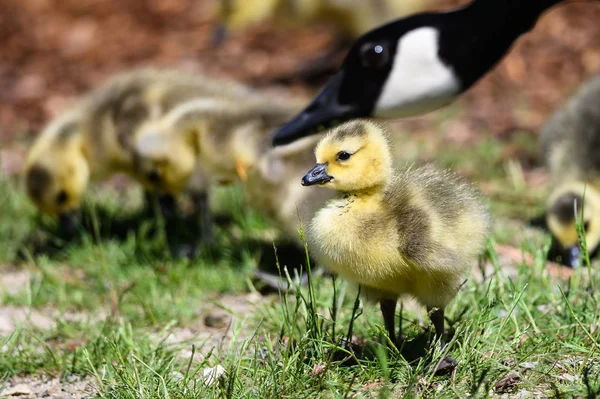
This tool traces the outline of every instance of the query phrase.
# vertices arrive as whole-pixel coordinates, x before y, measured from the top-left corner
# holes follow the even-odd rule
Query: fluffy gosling
[[[133,141],[139,125],[145,121],[159,118],[178,104],[191,99],[218,93],[232,95],[249,95],[249,91],[243,86],[192,76],[174,70],[140,69],[122,73],[112,77],[78,101],[73,108],[48,124],[38,137],[28,152],[24,170],[25,184],[29,196],[42,213],[59,216],[63,231],[72,232],[76,228],[74,213],[79,207],[90,180],[97,181],[116,173],[124,173],[135,176]]]
[[[600,245],[600,155],[600,105],[600,74],[583,84],[582,88],[562,107],[550,117],[541,129],[540,140],[545,162],[550,172],[553,187],[546,205],[546,225],[553,237],[553,243],[548,257],[570,267],[577,267],[580,263],[581,250],[576,229],[577,219],[583,223],[587,248],[590,254],[596,253]]]
[[[420,0],[383,0],[373,1],[351,0],[342,1],[334,0],[220,0],[217,5],[217,15],[222,25],[216,35],[216,39],[223,39],[227,30],[239,31],[274,17],[280,20],[285,20],[288,24],[294,21],[319,21],[329,23],[336,27],[346,38],[352,39],[377,26],[417,11],[425,6],[426,1]]]
[[[180,104],[162,118],[142,125],[135,146],[138,173],[147,189],[171,195],[179,195],[199,168],[209,174],[213,182],[229,182],[238,178],[246,179],[247,169],[255,164],[260,154],[269,146],[268,137],[275,127],[281,124],[294,111],[243,98],[212,97],[193,100]]]
[[[395,327],[395,309],[398,298],[403,295],[411,296],[427,308],[438,338],[444,347],[444,309],[457,293],[464,279],[465,273],[481,252],[490,228],[490,219],[486,206],[473,188],[450,173],[427,167],[394,172],[389,144],[384,129],[370,122],[359,120],[341,125],[330,132],[319,143],[315,152],[317,165],[303,177],[302,184],[308,186],[317,184],[338,191],[343,197],[329,201],[313,218],[307,234],[310,247],[318,260],[325,266],[343,277],[360,285],[367,298],[379,302],[386,329],[392,342],[396,342]],[[448,356],[438,367],[440,371],[454,367],[457,363]]]
[[[180,195],[184,189],[206,193],[212,185],[247,179],[248,170],[254,167],[260,155],[270,146],[269,137],[275,127],[281,125],[297,108],[289,109],[264,102],[257,97],[239,96],[213,96],[182,103],[162,118],[141,125],[135,147],[137,175],[148,191],[175,197]],[[204,195],[204,206],[206,210],[200,223],[204,243],[212,242],[212,234],[207,226],[211,225],[208,197]]]

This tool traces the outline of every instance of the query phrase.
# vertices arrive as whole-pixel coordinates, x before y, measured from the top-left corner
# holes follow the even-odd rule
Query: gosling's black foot
[[[435,371],[435,375],[446,375],[454,371],[454,370],[457,366],[457,363],[453,358],[448,355],[446,355],[446,357],[440,361],[439,362],[436,366]]]

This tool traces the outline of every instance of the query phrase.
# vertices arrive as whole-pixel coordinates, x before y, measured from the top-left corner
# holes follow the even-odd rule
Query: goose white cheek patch
[[[438,31],[432,28],[421,28],[405,34],[399,41],[392,69],[382,91],[375,108],[375,115],[385,117],[403,117],[416,115],[436,109],[452,101],[460,93],[460,84],[451,67],[443,63],[438,56]]]

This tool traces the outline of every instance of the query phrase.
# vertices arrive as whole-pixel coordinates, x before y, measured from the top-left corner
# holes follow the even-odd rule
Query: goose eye
[[[60,190],[57,195],[55,200],[57,205],[62,205],[66,203],[68,199],[68,195],[65,190]]]
[[[369,68],[375,68],[379,69],[388,65],[390,58],[390,52],[387,44],[381,43],[365,43],[360,49],[360,57],[362,65]]]
[[[342,151],[338,153],[337,158],[338,161],[346,161],[351,158],[351,154],[345,151]]]
[[[146,177],[149,182],[155,184],[160,182],[161,178],[158,172],[156,171],[151,171],[147,173]]]

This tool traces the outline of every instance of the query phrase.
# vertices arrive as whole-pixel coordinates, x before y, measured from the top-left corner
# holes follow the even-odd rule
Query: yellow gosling
[[[424,9],[428,0],[380,0],[376,1],[350,0],[341,1],[337,0],[220,0],[217,5],[217,12],[218,18],[222,25],[221,29],[236,31],[242,30],[271,18],[290,24],[294,21],[310,22],[312,21],[328,23],[335,27],[347,38],[352,39],[377,26],[420,10]]]
[[[586,245],[591,256],[597,252],[600,242],[600,193],[597,185],[575,180],[566,182],[554,188],[546,203],[546,224],[553,237],[553,241],[549,255],[551,259],[573,268],[578,267],[580,263],[581,252],[577,230],[577,223],[581,224],[585,232]]]
[[[540,134],[540,141],[545,162],[550,172],[553,186],[546,205],[546,224],[553,238],[553,244],[549,253],[550,259],[571,267],[579,267],[581,253],[576,228],[576,216],[583,223],[587,247],[590,254],[596,253],[600,245],[600,110],[598,104],[600,100],[600,74],[583,84],[582,88],[563,106],[552,115],[542,128]]]
[[[49,123],[40,134],[30,149],[26,159],[24,174],[27,193],[42,213],[59,216],[64,231],[74,231],[74,213],[80,206],[82,197],[90,181],[98,181],[116,173],[134,174],[133,140],[139,125],[146,121],[159,118],[179,103],[193,98],[225,92],[231,95],[249,95],[243,87],[212,80],[205,80],[171,70],[140,69],[123,73],[115,76],[77,102],[73,108]]]
[[[302,185],[318,185],[335,190],[341,194],[342,198],[330,200],[313,218],[307,235],[313,255],[326,267],[361,286],[368,299],[379,302],[390,339],[395,342],[395,309],[398,298],[403,295],[411,296],[428,309],[438,337],[443,345],[444,309],[457,293],[471,265],[481,252],[490,229],[490,220],[487,207],[472,187],[449,172],[427,167],[394,172],[389,144],[384,130],[374,123],[358,120],[341,125],[330,132],[319,143],[315,152],[317,165],[303,177]],[[448,357],[439,367],[440,371],[456,366],[454,360]]]
[[[148,190],[177,196],[187,187],[191,177],[199,170],[204,171],[214,183],[247,177],[248,169],[254,167],[259,157],[270,145],[268,140],[273,130],[290,117],[295,109],[281,108],[265,102],[243,98],[211,97],[189,101],[179,105],[161,119],[142,124],[135,146],[137,174]]]

